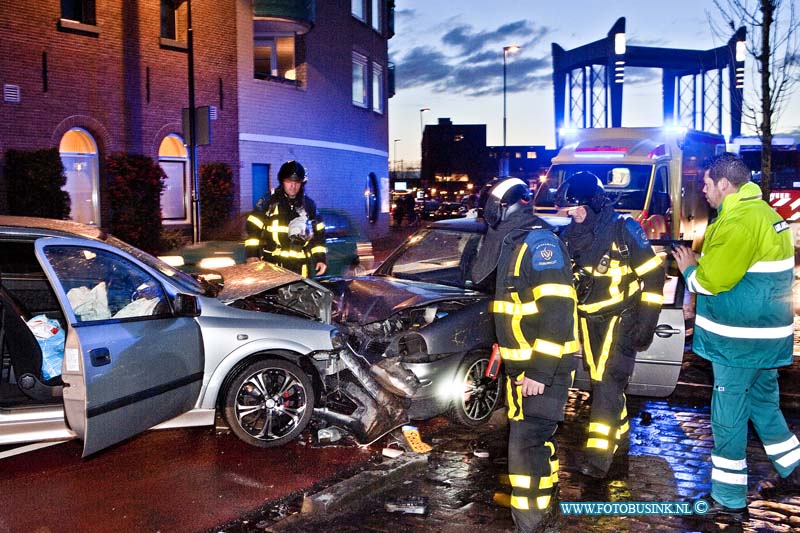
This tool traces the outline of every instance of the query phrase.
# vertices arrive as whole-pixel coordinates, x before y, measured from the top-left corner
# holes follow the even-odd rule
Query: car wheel
[[[290,362],[276,359],[268,359],[252,363],[238,373],[227,388],[224,399],[224,416],[234,434],[244,442],[259,447],[274,447],[282,445],[296,438],[306,427],[312,415],[314,404],[314,395],[312,382],[308,375],[298,366]]]
[[[485,372],[489,362],[490,353],[486,352],[472,352],[467,354],[459,367],[455,382],[464,391],[453,402],[448,412],[448,417],[455,422],[467,426],[478,426],[486,422],[492,414],[502,403],[504,382],[504,377],[501,373],[496,380],[485,377]]]

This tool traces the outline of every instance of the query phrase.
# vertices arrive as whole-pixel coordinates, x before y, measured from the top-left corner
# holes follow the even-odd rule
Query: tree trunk
[[[760,128],[762,147],[761,170],[761,178],[762,198],[769,203],[771,187],[772,131],[772,117],[773,109],[771,103],[772,92],[770,86],[770,64],[772,53],[770,39],[770,34],[774,20],[776,5],[776,0],[761,0],[762,21],[761,30],[762,45],[761,54],[758,59],[761,66],[761,100],[762,122]]]

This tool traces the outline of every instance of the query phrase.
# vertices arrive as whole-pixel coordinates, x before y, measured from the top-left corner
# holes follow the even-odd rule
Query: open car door
[[[664,300],[652,344],[646,351],[637,353],[634,370],[626,390],[627,394],[644,396],[663,397],[669,396],[675,389],[682,365],[685,343],[685,324],[683,307],[685,288],[685,283],[671,256],[659,253],[666,264],[666,278],[663,291]],[[582,354],[576,374],[574,386],[584,390],[592,388],[589,374],[585,369]]]
[[[84,443],[84,457],[190,410],[195,404],[202,384],[204,360],[200,329],[193,317],[174,315],[171,291],[157,275],[131,257],[110,246],[93,241],[76,238],[43,238],[35,242],[36,254],[58,298],[67,322],[67,332],[62,369],[64,407],[67,420],[72,429]]]

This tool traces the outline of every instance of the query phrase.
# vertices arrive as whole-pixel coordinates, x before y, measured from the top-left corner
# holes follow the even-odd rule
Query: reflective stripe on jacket
[[[691,266],[684,271],[688,289],[697,294],[696,316],[693,349],[698,355],[727,366],[751,368],[772,368],[791,364],[793,349],[793,310],[792,291],[794,260],[794,250],[791,232],[788,225],[761,197],[761,189],[755,183],[745,183],[737,192],[724,197],[718,218],[707,228],[701,256],[697,266]]]

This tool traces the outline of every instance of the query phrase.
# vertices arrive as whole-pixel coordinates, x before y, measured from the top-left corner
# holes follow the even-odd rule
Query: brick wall
[[[91,133],[97,142],[101,161],[105,155],[119,151],[144,154],[157,159],[160,141],[169,133],[181,133],[181,109],[188,106],[187,51],[162,47],[160,43],[160,4],[159,0],[96,2],[96,34],[59,30],[60,4],[59,0],[48,0],[34,3],[21,3],[14,8],[0,11],[0,28],[4,28],[0,48],[0,83],[20,85],[23,100],[18,104],[1,102],[0,149],[36,149],[58,145],[63,134],[72,127],[82,127]],[[220,118],[213,123],[214,145],[198,149],[198,162],[217,160],[225,161],[238,171],[236,144],[237,119],[234,3],[195,2],[193,8],[195,35],[195,77],[197,105],[216,105]],[[47,91],[42,82],[42,53],[47,55]],[[5,209],[5,181],[0,177],[0,212]],[[101,206],[108,207],[104,201],[103,169],[101,164]],[[223,93],[229,95],[221,106],[219,83],[221,78]]]
[[[352,105],[352,51],[357,51],[386,68],[388,43],[382,35],[350,15],[351,3],[346,0],[317,0],[315,25],[302,39],[301,63],[297,69],[304,81],[301,87],[252,78],[253,22],[251,0],[193,2],[196,105],[212,105],[218,108],[218,120],[212,123],[213,144],[198,148],[198,162],[224,161],[232,167],[237,184],[236,197],[243,212],[251,206],[253,163],[270,163],[274,186],[275,173],[285,159],[299,158],[312,177],[307,190],[321,207],[343,207],[375,237],[388,230],[388,214],[382,214],[378,224],[366,224],[362,191],[369,171],[385,179],[388,175],[388,108],[381,114]],[[18,104],[0,102],[0,155],[7,149],[34,149],[58,145],[63,134],[72,127],[83,127],[95,137],[101,158],[118,150],[156,157],[161,140],[170,133],[180,133],[181,109],[188,106],[187,51],[160,46],[160,2],[156,0],[113,0],[96,3],[96,35],[59,30],[60,0],[46,0],[34,3],[23,2],[0,12],[0,84],[15,84],[21,87],[22,101]],[[340,148],[279,144],[263,140],[277,136],[334,144]],[[0,213],[7,212],[5,180],[0,175]],[[47,92],[42,83],[42,53],[47,55]],[[259,135],[260,142],[240,140],[240,135]],[[104,199],[103,170],[101,165],[101,206],[108,207]]]

